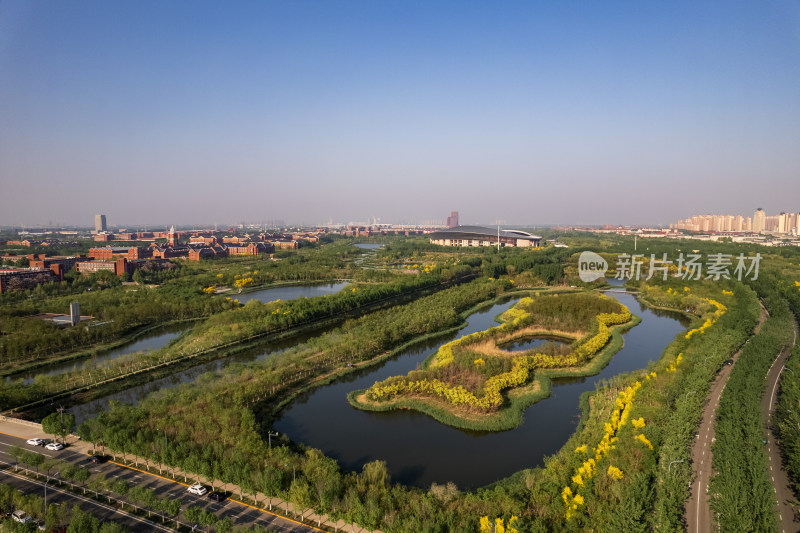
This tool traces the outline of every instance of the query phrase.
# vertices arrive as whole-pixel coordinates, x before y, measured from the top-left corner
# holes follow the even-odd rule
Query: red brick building
[[[65,273],[72,269],[75,264],[82,259],[82,257],[62,256],[52,256],[50,257],[39,255],[37,259],[30,260],[30,268],[48,269],[52,271],[57,277],[59,281],[63,281]]]
[[[217,239],[213,236],[193,236],[190,240],[189,244],[198,244],[213,245],[217,244]]]
[[[151,247],[153,257],[155,258],[164,259],[187,256],[189,252],[189,246],[177,246],[173,247],[168,245],[166,246],[155,246]]]
[[[146,264],[151,266],[156,265],[163,265],[170,262],[165,259],[145,259],[129,260],[124,256],[112,261],[81,261],[76,263],[76,267],[79,273],[89,274],[101,271],[109,271],[120,277],[126,274],[131,274]]]
[[[252,243],[245,245],[236,245],[232,244],[227,246],[227,250],[230,255],[255,255],[271,253],[275,250],[273,244],[259,242],[257,243]]]
[[[58,281],[58,277],[49,269],[36,269],[0,268],[0,293],[16,290],[26,290],[34,288],[39,284]]]
[[[188,259],[194,261],[199,261],[202,259],[209,259],[217,257],[227,257],[229,254],[227,248],[218,246],[203,246],[201,247],[191,247],[188,255]]]
[[[300,247],[298,241],[292,240],[275,240],[270,242],[274,249],[296,249]]]

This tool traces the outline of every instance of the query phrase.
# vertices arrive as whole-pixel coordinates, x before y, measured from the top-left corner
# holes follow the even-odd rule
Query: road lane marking
[[[700,531],[699,524],[700,507],[701,507],[700,503],[700,498],[702,482],[698,481],[698,499],[696,509],[696,531],[698,532]]]

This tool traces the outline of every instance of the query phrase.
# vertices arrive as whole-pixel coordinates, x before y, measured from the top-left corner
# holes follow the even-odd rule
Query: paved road
[[[47,487],[47,505],[55,504],[71,506],[77,504],[84,510],[95,516],[102,522],[111,521],[124,525],[133,533],[156,531],[175,531],[169,528],[153,523],[97,501],[62,490],[50,482]],[[12,486],[26,494],[33,493],[43,497],[45,489],[45,481],[35,481],[20,474],[16,474],[13,469],[0,471],[0,482]]]
[[[690,495],[685,507],[685,518],[688,533],[705,533],[712,531],[713,519],[709,503],[708,484],[712,474],[712,458],[711,445],[715,440],[715,433],[714,426],[716,418],[716,410],[719,404],[720,397],[725,387],[733,365],[724,365],[717,375],[711,386],[707,400],[703,408],[702,415],[697,437],[694,442],[690,455],[694,481],[691,486]],[[768,315],[762,305],[762,312],[754,332],[757,334]],[[740,349],[732,358],[735,364],[741,353]]]
[[[771,479],[776,495],[780,517],[781,533],[794,533],[800,530],[800,518],[795,507],[796,498],[787,473],[783,466],[781,452],[772,422],[772,417],[776,403],[779,380],[791,351],[797,340],[797,322],[794,326],[794,338],[791,345],[786,347],[774,361],[767,374],[767,387],[762,402],[762,411],[766,425],[765,429],[767,444],[767,450]]]
[[[14,475],[14,469],[5,465],[14,464],[15,460],[8,452],[13,445],[52,457],[58,458],[90,469],[93,474],[102,472],[109,478],[118,478],[127,481],[130,486],[141,486],[152,488],[160,498],[178,498],[183,501],[182,509],[192,505],[200,506],[213,512],[221,519],[229,515],[235,524],[243,524],[269,526],[270,531],[276,531],[286,533],[306,533],[321,530],[286,519],[259,509],[254,508],[231,499],[216,502],[205,496],[198,496],[188,493],[186,485],[110,462],[97,465],[91,463],[88,455],[79,449],[86,446],[70,446],[61,451],[53,452],[40,447],[26,444],[25,440],[32,436],[45,437],[40,431],[25,431],[26,428],[12,428],[23,430],[24,435],[7,434],[8,424],[3,424],[0,433],[0,467],[6,467],[0,471],[0,482],[11,484],[17,487],[43,495],[45,483]],[[107,505],[101,506],[86,498],[64,491],[54,491],[52,481],[48,486],[48,503],[52,493],[58,494],[53,501],[65,502],[71,505],[76,504],[99,517],[104,517],[124,524],[134,532],[160,531],[161,527],[151,522],[145,522],[138,518]]]

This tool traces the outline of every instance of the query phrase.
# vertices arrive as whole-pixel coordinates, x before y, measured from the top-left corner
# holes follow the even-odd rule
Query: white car
[[[27,444],[36,446],[40,446],[44,444],[45,442],[43,439],[39,438],[31,438],[26,441]]]
[[[189,493],[202,496],[208,492],[208,489],[202,485],[198,483],[189,487],[188,490]]]
[[[12,513],[12,518],[15,522],[20,523],[27,523],[33,521],[32,517],[31,517],[21,510],[17,510]]]
[[[58,451],[64,448],[64,445],[58,442],[51,442],[44,447],[48,450],[54,451]]]

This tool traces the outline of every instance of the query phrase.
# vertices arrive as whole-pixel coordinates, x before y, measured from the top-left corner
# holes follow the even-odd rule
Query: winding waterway
[[[197,365],[167,377],[155,380],[145,384],[124,389],[112,394],[81,404],[73,406],[70,410],[76,417],[77,424],[97,415],[100,411],[108,409],[109,403],[115,401],[133,404],[137,404],[145,397],[155,391],[194,381],[204,373],[218,370],[233,362],[246,363],[276,355],[313,337],[323,333],[328,328],[321,328],[301,334],[286,341],[268,342],[256,348],[250,349],[225,358]],[[329,283],[313,285],[297,285],[260,290],[238,296],[241,303],[254,298],[264,302],[273,301],[277,299],[289,300],[301,297],[309,297],[336,293],[347,283]],[[133,350],[137,343],[132,343],[124,353],[144,349],[144,344]],[[180,333],[176,333],[170,338],[163,337],[162,347]],[[39,371],[39,373],[56,372],[53,367]],[[88,364],[95,359],[70,364]],[[147,346],[151,349],[161,346]]]
[[[91,368],[95,368],[126,354],[142,351],[147,351],[162,348],[192,327],[192,324],[182,323],[156,329],[143,335],[131,342],[112,350],[106,351],[85,359],[75,360],[55,364],[7,377],[6,381],[22,378],[25,385],[30,385],[38,375],[48,376]]]
[[[455,338],[496,325],[493,318],[514,303],[507,302],[470,316],[466,327],[457,332],[415,345],[379,367],[370,368],[358,375],[351,375],[300,397],[289,406],[275,423],[274,428],[295,440],[319,449],[338,460],[344,470],[360,470],[365,463],[378,459],[386,461],[393,480],[422,487],[452,481],[464,490],[486,485],[520,470],[541,465],[545,456],[555,453],[575,430],[580,417],[579,398],[584,392],[594,390],[597,382],[615,375],[647,366],[648,362],[659,358],[663,350],[688,323],[680,314],[649,309],[639,304],[632,294],[613,293],[614,297],[642,318],[642,322],[624,335],[625,345],[598,375],[590,377],[554,380],[550,397],[529,407],[520,426],[510,431],[491,433],[465,431],[452,428],[416,411],[371,412],[358,410],[349,405],[345,396],[353,390],[367,388],[376,381],[395,375],[403,375],[412,370],[441,345]]]
[[[342,282],[335,283],[308,285],[299,285],[282,287],[270,288],[242,294],[228,293],[232,298],[238,299],[241,303],[245,303],[250,300],[255,299],[265,303],[277,300],[289,300],[301,297],[308,297],[323,296],[329,294],[333,294],[341,290],[347,284]]]
[[[496,325],[494,318],[513,304],[514,299],[469,316],[465,327],[459,331],[415,344],[389,361],[316,389],[294,401],[274,424],[274,428],[294,440],[319,449],[339,461],[344,470],[359,470],[367,462],[378,459],[386,460],[394,481],[425,487],[433,483],[455,482],[462,490],[486,485],[522,469],[541,465],[544,457],[557,451],[574,431],[579,419],[579,398],[582,393],[593,390],[598,381],[645,366],[659,357],[665,347],[686,326],[686,320],[679,314],[648,309],[640,305],[631,294],[611,294],[643,319],[642,323],[624,335],[625,345],[599,375],[585,378],[553,380],[552,396],[526,409],[523,423],[513,430],[496,433],[461,431],[442,424],[425,415],[411,411],[396,411],[381,413],[361,411],[351,407],[345,397],[350,391],[369,387],[376,381],[394,375],[403,375],[416,367],[442,344],[458,337]],[[135,404],[154,391],[193,381],[206,372],[220,369],[232,362],[247,362],[274,356],[314,336],[326,333],[326,327],[283,342],[274,342],[218,360],[199,365],[165,378],[119,392],[72,408],[79,423],[107,408],[111,400]]]

